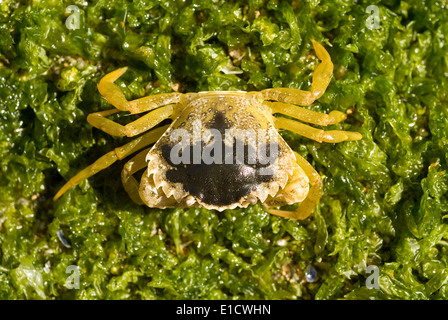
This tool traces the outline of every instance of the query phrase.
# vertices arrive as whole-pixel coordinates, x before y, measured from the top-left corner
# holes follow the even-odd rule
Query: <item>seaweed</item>
[[[5,0],[0,5],[0,299],[448,299],[448,166],[448,58],[448,16],[445,1],[353,1],[333,0],[311,1],[252,0],[231,1],[186,0],[31,1]],[[309,108],[322,112],[337,110],[348,113],[348,120],[331,128],[362,132],[362,141],[322,145],[289,132],[280,132],[289,145],[315,167],[324,180],[324,194],[314,214],[304,221],[291,221],[267,214],[262,205],[220,212],[194,208],[161,210],[135,205],[119,184],[122,161],[68,191],[61,199],[53,203],[54,194],[70,177],[108,151],[130,140],[109,136],[86,123],[86,114],[110,108],[95,86],[103,75],[124,65],[130,69],[117,83],[129,99],[171,91],[190,92],[221,90],[259,90],[272,87],[309,89],[313,70],[318,62],[312,50],[311,38],[324,43],[335,65],[334,76],[325,94]],[[368,286],[372,267],[378,271],[375,287]],[[129,117],[120,117],[117,121],[129,121]]]

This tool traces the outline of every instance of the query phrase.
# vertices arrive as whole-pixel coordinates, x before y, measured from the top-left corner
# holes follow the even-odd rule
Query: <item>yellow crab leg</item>
[[[113,71],[105,75],[100,81],[97,87],[101,95],[103,95],[108,102],[118,109],[122,111],[129,111],[129,105],[127,100],[122,92],[117,85],[114,84],[114,80],[115,81],[127,71],[127,66]]]
[[[313,74],[312,83],[312,88],[311,93],[318,99],[323,95],[330,82],[333,72],[333,64],[331,58],[329,54],[323,46],[316,41],[312,40],[313,46],[315,50],[317,57],[322,61],[316,68]]]
[[[164,105],[176,103],[180,101],[180,98],[183,94],[175,92],[173,93],[166,93],[153,95],[131,101],[127,101],[123,93],[120,89],[114,82],[127,71],[127,66],[113,71],[105,75],[100,81],[98,85],[98,89],[108,102],[121,111],[128,111],[134,114],[151,110]]]
[[[171,117],[174,113],[174,105],[166,105],[166,106],[159,108],[148,113],[136,120],[126,125],[122,125],[111,120],[105,117],[120,111],[116,109],[108,110],[89,114],[87,117],[87,121],[93,126],[113,136],[123,136],[132,137],[150,129],[162,121]]]
[[[163,134],[167,129],[170,126],[168,125],[154,129],[128,143],[109,152],[101,157],[92,164],[82,170],[68,181],[56,194],[53,199],[56,200],[66,192],[70,188],[77,185],[81,182],[113,164],[115,162],[124,158],[146,146],[156,142]]]
[[[275,118],[275,125],[277,129],[283,129],[288,130],[318,142],[323,142],[336,143],[344,141],[354,141],[362,139],[362,135],[358,132],[354,132],[338,130],[332,130],[326,131],[309,126],[304,124],[297,121],[284,118]]]
[[[274,100],[303,106],[307,106],[313,103],[317,99],[321,97],[325,91],[331,79],[333,71],[333,64],[330,56],[323,46],[312,39],[313,46],[317,56],[322,62],[317,66],[313,74],[311,89],[311,91],[305,91],[297,89],[287,88],[278,88],[266,89],[261,91],[265,100]]]
[[[147,96],[145,97],[130,101],[129,104],[129,111],[134,114],[145,112],[159,107],[165,105],[179,103],[180,99],[183,94],[175,92],[171,93],[165,93]]]
[[[132,200],[139,205],[144,204],[140,197],[139,192],[139,184],[137,180],[133,176],[133,174],[146,167],[147,165],[146,157],[150,149],[148,148],[139,153],[126,163],[122,171],[121,176],[123,186],[126,191]]]
[[[302,121],[318,125],[325,126],[338,123],[346,119],[346,115],[342,112],[338,111],[331,111],[329,114],[321,113],[310,110],[293,105],[280,102],[264,102],[264,104],[271,108],[273,114],[279,113],[290,116]]]
[[[305,219],[313,212],[322,194],[322,181],[319,174],[317,172],[305,159],[298,154],[299,153],[294,152],[296,159],[296,163],[301,167],[308,177],[311,187],[307,196],[300,204],[297,210],[295,211],[268,209],[267,212],[274,215],[295,220],[300,219],[300,220]]]

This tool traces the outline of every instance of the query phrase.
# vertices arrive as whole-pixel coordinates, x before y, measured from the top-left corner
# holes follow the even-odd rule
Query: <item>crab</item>
[[[319,173],[301,156],[292,150],[279,134],[279,130],[288,130],[318,142],[334,143],[359,140],[363,137],[357,132],[334,130],[326,131],[304,123],[325,126],[336,124],[346,119],[346,113],[332,110],[329,114],[315,112],[305,108],[323,95],[332,77],[333,67],[330,55],[322,45],[312,39],[315,52],[321,62],[314,70],[310,91],[287,88],[272,88],[254,92],[236,91],[215,91],[188,93],[173,92],[153,95],[129,101],[114,82],[127,71],[126,67],[118,69],[104,76],[98,84],[99,93],[115,108],[89,114],[86,120],[93,126],[113,136],[137,137],[130,142],[109,152],[71,178],[54,196],[55,201],[70,188],[120,160],[135,154],[124,166],[121,177],[124,188],[135,203],[155,208],[174,208],[197,207],[221,211],[238,207],[243,208],[261,201],[269,213],[289,219],[305,219],[313,212],[322,194],[322,183]],[[123,126],[107,117],[120,112],[145,115]],[[299,203],[297,210],[283,210],[279,207]],[[144,169],[140,183],[134,175]],[[166,125],[160,122],[170,118],[171,123]]]

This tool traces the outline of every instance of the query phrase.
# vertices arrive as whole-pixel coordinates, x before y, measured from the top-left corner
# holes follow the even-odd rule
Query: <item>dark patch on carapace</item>
[[[174,164],[171,160],[171,150],[175,147],[167,144],[161,146],[162,156],[172,168],[167,170],[166,175],[166,179],[173,183],[182,183],[184,190],[209,205],[224,206],[239,202],[241,198],[248,195],[260,185],[260,183],[273,181],[274,172],[269,167],[278,158],[280,150],[278,144],[274,143],[268,144],[265,149],[267,154],[262,153],[258,154],[252,146],[244,144],[244,161],[238,160],[237,145],[242,142],[235,139],[232,147],[226,147],[222,140],[218,141],[214,141],[207,146],[203,141],[196,142],[196,146],[189,145],[180,151],[179,157],[185,152],[189,152],[189,162]],[[205,163],[201,155],[200,163],[193,163],[193,152],[200,150],[202,155],[205,147],[212,147],[213,151],[220,147],[222,151],[221,157],[213,158],[218,161]],[[231,149],[234,157],[229,153]],[[214,157],[214,153],[209,154]]]
[[[229,119],[225,117],[225,112],[223,111],[215,111],[213,117],[211,121],[205,124],[205,127],[209,129],[214,129],[218,130],[221,134],[225,134],[225,130],[226,130],[231,128],[233,124]]]

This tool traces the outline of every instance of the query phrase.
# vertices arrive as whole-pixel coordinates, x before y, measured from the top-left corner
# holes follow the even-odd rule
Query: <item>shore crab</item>
[[[312,41],[317,56],[321,61],[314,71],[310,91],[287,88],[275,88],[254,92],[232,91],[158,94],[128,101],[114,82],[127,71],[126,67],[114,71],[101,78],[97,89],[114,108],[89,114],[86,120],[93,126],[111,135],[132,137],[139,136],[132,141],[108,153],[70,179],[54,197],[55,201],[70,188],[120,160],[140,151],[125,164],[121,177],[125,189],[134,202],[157,208],[187,207],[194,206],[221,211],[238,207],[246,207],[259,201],[266,206],[269,213],[291,219],[305,219],[312,213],[322,194],[322,184],[319,174],[305,159],[291,149],[279,134],[277,130],[288,130],[316,141],[334,143],[362,139],[361,133],[337,130],[325,131],[303,123],[325,126],[338,123],[346,119],[346,114],[334,110],[328,114],[318,113],[305,108],[323,95],[332,77],[333,67],[330,56],[323,46],[316,41]],[[106,118],[118,112],[127,112],[131,114],[146,114],[125,126]],[[274,209],[281,206],[300,203],[296,211]],[[134,175],[144,168],[144,172],[139,183]],[[158,126],[165,119],[172,119],[171,124]]]

